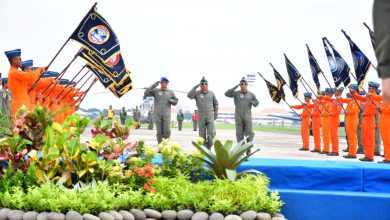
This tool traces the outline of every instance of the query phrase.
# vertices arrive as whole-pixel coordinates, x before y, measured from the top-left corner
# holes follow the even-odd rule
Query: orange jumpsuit
[[[331,138],[332,148],[331,152],[336,153],[340,152],[339,151],[339,146],[338,131],[340,123],[340,119],[339,117],[341,113],[342,109],[342,105],[340,101],[336,99],[332,99],[326,96],[323,98],[328,101],[331,101],[330,115],[329,119],[330,138]]]
[[[11,110],[14,115],[17,111],[23,104],[26,105],[27,109],[31,109],[31,102],[30,98],[28,94],[29,86],[30,85],[36,80],[36,74],[40,74],[42,70],[42,68],[38,68],[34,71],[29,73],[24,72],[11,66],[8,76],[8,82],[9,88],[12,94],[13,94],[13,98],[11,104]]]
[[[314,140],[315,148],[315,150],[320,151],[321,151],[321,138],[320,134],[321,124],[321,115],[324,110],[323,109],[323,105],[322,107],[323,102],[319,100],[315,101],[315,104],[308,104],[307,106],[312,109],[312,128]]]
[[[380,108],[380,112],[379,125],[381,135],[384,149],[384,154],[385,160],[390,162],[390,137],[389,133],[390,127],[390,104],[386,102],[384,102],[382,96],[378,95],[373,95],[372,98],[376,101],[382,101]]]
[[[358,115],[360,111],[361,102],[352,98],[342,98],[341,101],[343,103],[348,103],[348,105],[346,109],[345,110],[346,120],[345,118],[346,124],[346,129],[349,146],[348,145],[349,151],[349,155],[354,156],[356,156],[357,144],[358,139],[357,138],[357,128],[359,121]]]
[[[29,93],[30,98],[32,106],[33,109],[36,106],[34,105],[40,104],[41,106],[41,104],[40,100],[37,99],[37,95],[43,91],[53,80],[53,79],[49,77],[47,78],[41,78],[38,82],[36,88]],[[30,87],[32,85],[31,83]]]
[[[362,137],[363,145],[365,152],[365,157],[371,159],[373,159],[374,155],[375,141],[375,115],[377,112],[377,110],[375,106],[372,102],[368,97],[364,97],[358,94],[354,93],[355,100],[356,99],[366,103],[365,104],[365,105],[363,113],[362,122]],[[376,105],[378,105],[377,101],[374,101]]]
[[[322,131],[324,147],[323,150],[324,153],[329,153],[330,151],[330,117],[328,112],[327,111],[323,111],[322,118]],[[331,102],[324,100],[323,99],[324,103],[323,105],[325,110],[326,107],[330,113],[331,106]]]
[[[303,109],[302,113],[300,114],[301,118],[301,134],[303,146],[304,149],[309,149],[309,134],[310,120],[310,116],[311,112],[310,108],[306,107],[303,106],[305,105],[295,105],[291,107],[295,109]]]

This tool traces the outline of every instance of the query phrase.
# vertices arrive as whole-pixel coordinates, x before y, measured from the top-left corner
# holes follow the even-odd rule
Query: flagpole
[[[78,80],[80,81],[77,81],[75,85],[74,86],[74,87],[88,74],[90,70],[89,70]],[[58,99],[58,103],[62,103],[60,102],[72,91],[70,90],[68,91],[67,92],[59,101]],[[89,79],[92,75],[87,79],[88,82]]]
[[[292,107],[285,99],[283,99],[284,101],[294,113],[302,119],[302,115],[301,117]]]
[[[373,104],[376,108],[377,107],[376,103],[371,99],[370,95],[366,95],[369,99]],[[351,72],[350,73],[357,82],[357,79],[355,75]],[[366,94],[368,93],[362,86],[362,89],[365,93],[366,91]]]
[[[84,65],[81,69],[72,79],[61,91],[54,99],[55,100],[60,97],[60,96],[65,90],[65,89],[69,87],[71,82],[73,82],[75,78],[79,75],[86,66]],[[51,106],[50,104],[49,107]]]
[[[74,101],[72,105],[74,105],[79,99],[81,104],[81,102],[82,102],[87,94],[90,90],[93,85],[97,82],[97,81],[96,77],[92,82],[89,87],[85,92],[83,97],[82,98],[80,97],[76,100]]]
[[[312,92],[314,95],[315,93],[312,88],[311,88],[303,77],[302,78],[302,79],[306,84]],[[316,103],[313,101],[314,104],[319,112],[321,113],[321,111]],[[302,81],[300,81],[304,87],[307,92],[308,92],[308,91],[306,87]],[[327,109],[325,105],[323,105],[323,106],[328,113],[330,113],[328,109]]]
[[[47,69],[48,69],[57,57],[61,51],[62,51],[65,46],[69,41],[70,39],[70,35],[68,38],[57,53],[56,54],[54,57],[49,63],[47,67]],[[43,72],[42,71],[40,75],[37,79],[32,85],[34,85],[31,88],[35,89],[36,85],[41,78],[42,78],[43,74]],[[90,12],[90,11],[96,7],[97,3],[96,1],[94,4],[88,12],[83,18],[81,21],[83,21]],[[80,22],[78,26],[76,28],[72,33],[73,34],[78,28],[82,23]],[[29,92],[31,92],[30,90]]]

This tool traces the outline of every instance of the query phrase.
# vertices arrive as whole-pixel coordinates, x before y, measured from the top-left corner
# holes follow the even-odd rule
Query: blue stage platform
[[[326,161],[300,160],[270,159],[252,158],[240,166],[239,170],[254,169],[261,171],[270,178],[270,189],[280,192],[281,200],[285,202],[282,212],[288,219],[293,220],[326,220],[330,219],[335,220],[355,220],[365,219],[386,220],[390,219],[390,214],[386,212],[390,204],[390,165],[386,164],[355,162]]]

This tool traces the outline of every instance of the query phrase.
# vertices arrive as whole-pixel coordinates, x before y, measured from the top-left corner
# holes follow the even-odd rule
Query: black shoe
[[[358,158],[354,155],[347,154],[347,155],[342,156],[347,159],[353,159]]]
[[[309,151],[311,152],[316,153],[318,152],[322,152],[316,149],[313,150]]]
[[[361,158],[358,160],[362,161],[367,162],[373,162],[373,159],[364,157],[365,158]]]
[[[375,151],[374,156],[381,156],[381,154],[377,152],[376,153]]]
[[[341,150],[344,152],[349,152],[349,148],[345,148],[347,149]]]
[[[362,149],[358,149],[357,152],[357,154],[364,154],[364,150]]]
[[[382,161],[378,161],[378,163],[390,163],[390,161],[384,160]]]
[[[337,152],[331,152],[326,155],[328,156],[339,156],[339,153]]]
[[[308,151],[310,150],[305,148],[301,147],[303,148],[299,148],[300,151]]]
[[[320,152],[318,153],[320,154],[328,154],[330,152],[322,151]]]

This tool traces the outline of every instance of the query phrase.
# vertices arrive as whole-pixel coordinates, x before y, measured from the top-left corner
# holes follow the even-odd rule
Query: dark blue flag
[[[291,90],[294,97],[297,98],[298,96],[298,80],[301,80],[302,77],[299,72],[291,62],[286,55],[287,54],[284,54],[287,71],[288,72],[290,85],[289,86]]]
[[[105,61],[107,61],[112,58],[117,54],[120,53],[120,46],[117,38],[111,27],[105,19],[97,12],[95,7],[93,7],[80,23],[80,24],[72,34],[69,38],[77,41],[100,57]]]
[[[313,55],[308,45],[306,44],[308,52],[309,61],[311,69],[313,81],[314,81],[317,89],[317,94],[321,95],[322,91],[318,75],[321,73],[322,73],[322,71],[317,61]]]
[[[374,33],[368,25],[364,22],[363,24],[364,24],[369,31],[369,33],[371,41],[374,51],[375,51],[376,44],[375,43]]]
[[[259,73],[258,73],[263,80],[265,81],[270,95],[272,100],[277,103],[280,103],[280,101],[285,99],[285,96],[282,97],[278,89],[279,88],[267,80]]]
[[[336,59],[337,71],[339,72],[340,78],[346,88],[347,88],[351,81],[349,75],[350,71],[350,67],[337,51],[327,38],[325,38],[325,39],[332,49],[334,55],[335,61]]]
[[[95,76],[103,85],[106,88],[114,86],[114,84],[112,80],[108,77],[105,74],[101,73],[99,69],[93,66],[88,63],[87,62],[86,66],[89,70],[90,69]]]
[[[364,83],[365,77],[371,65],[371,62],[365,55],[357,46],[346,33],[346,32],[342,30],[342,31],[347,39],[348,39],[351,51],[354,64],[358,85],[360,89],[362,88]]]
[[[111,87],[109,88],[113,94],[119,98],[125,94],[133,88],[131,80],[129,76],[122,85],[118,86]]]
[[[79,56],[86,60],[89,64],[100,70],[100,72],[104,74],[112,80],[115,84],[116,85],[121,85],[128,76],[128,71],[125,66],[121,54],[117,54],[106,62],[104,61],[98,56],[94,53],[88,50],[84,49],[79,53]]]
[[[337,64],[334,58],[326,44],[325,39],[324,37],[323,39],[323,43],[326,54],[331,71],[332,75],[335,85],[336,88],[339,88],[342,81],[337,67]]]
[[[271,63],[269,64],[272,66],[274,73],[277,84],[278,94],[279,92],[280,97],[284,100],[285,98],[284,85],[286,85],[286,82],[277,70],[273,67]]]

